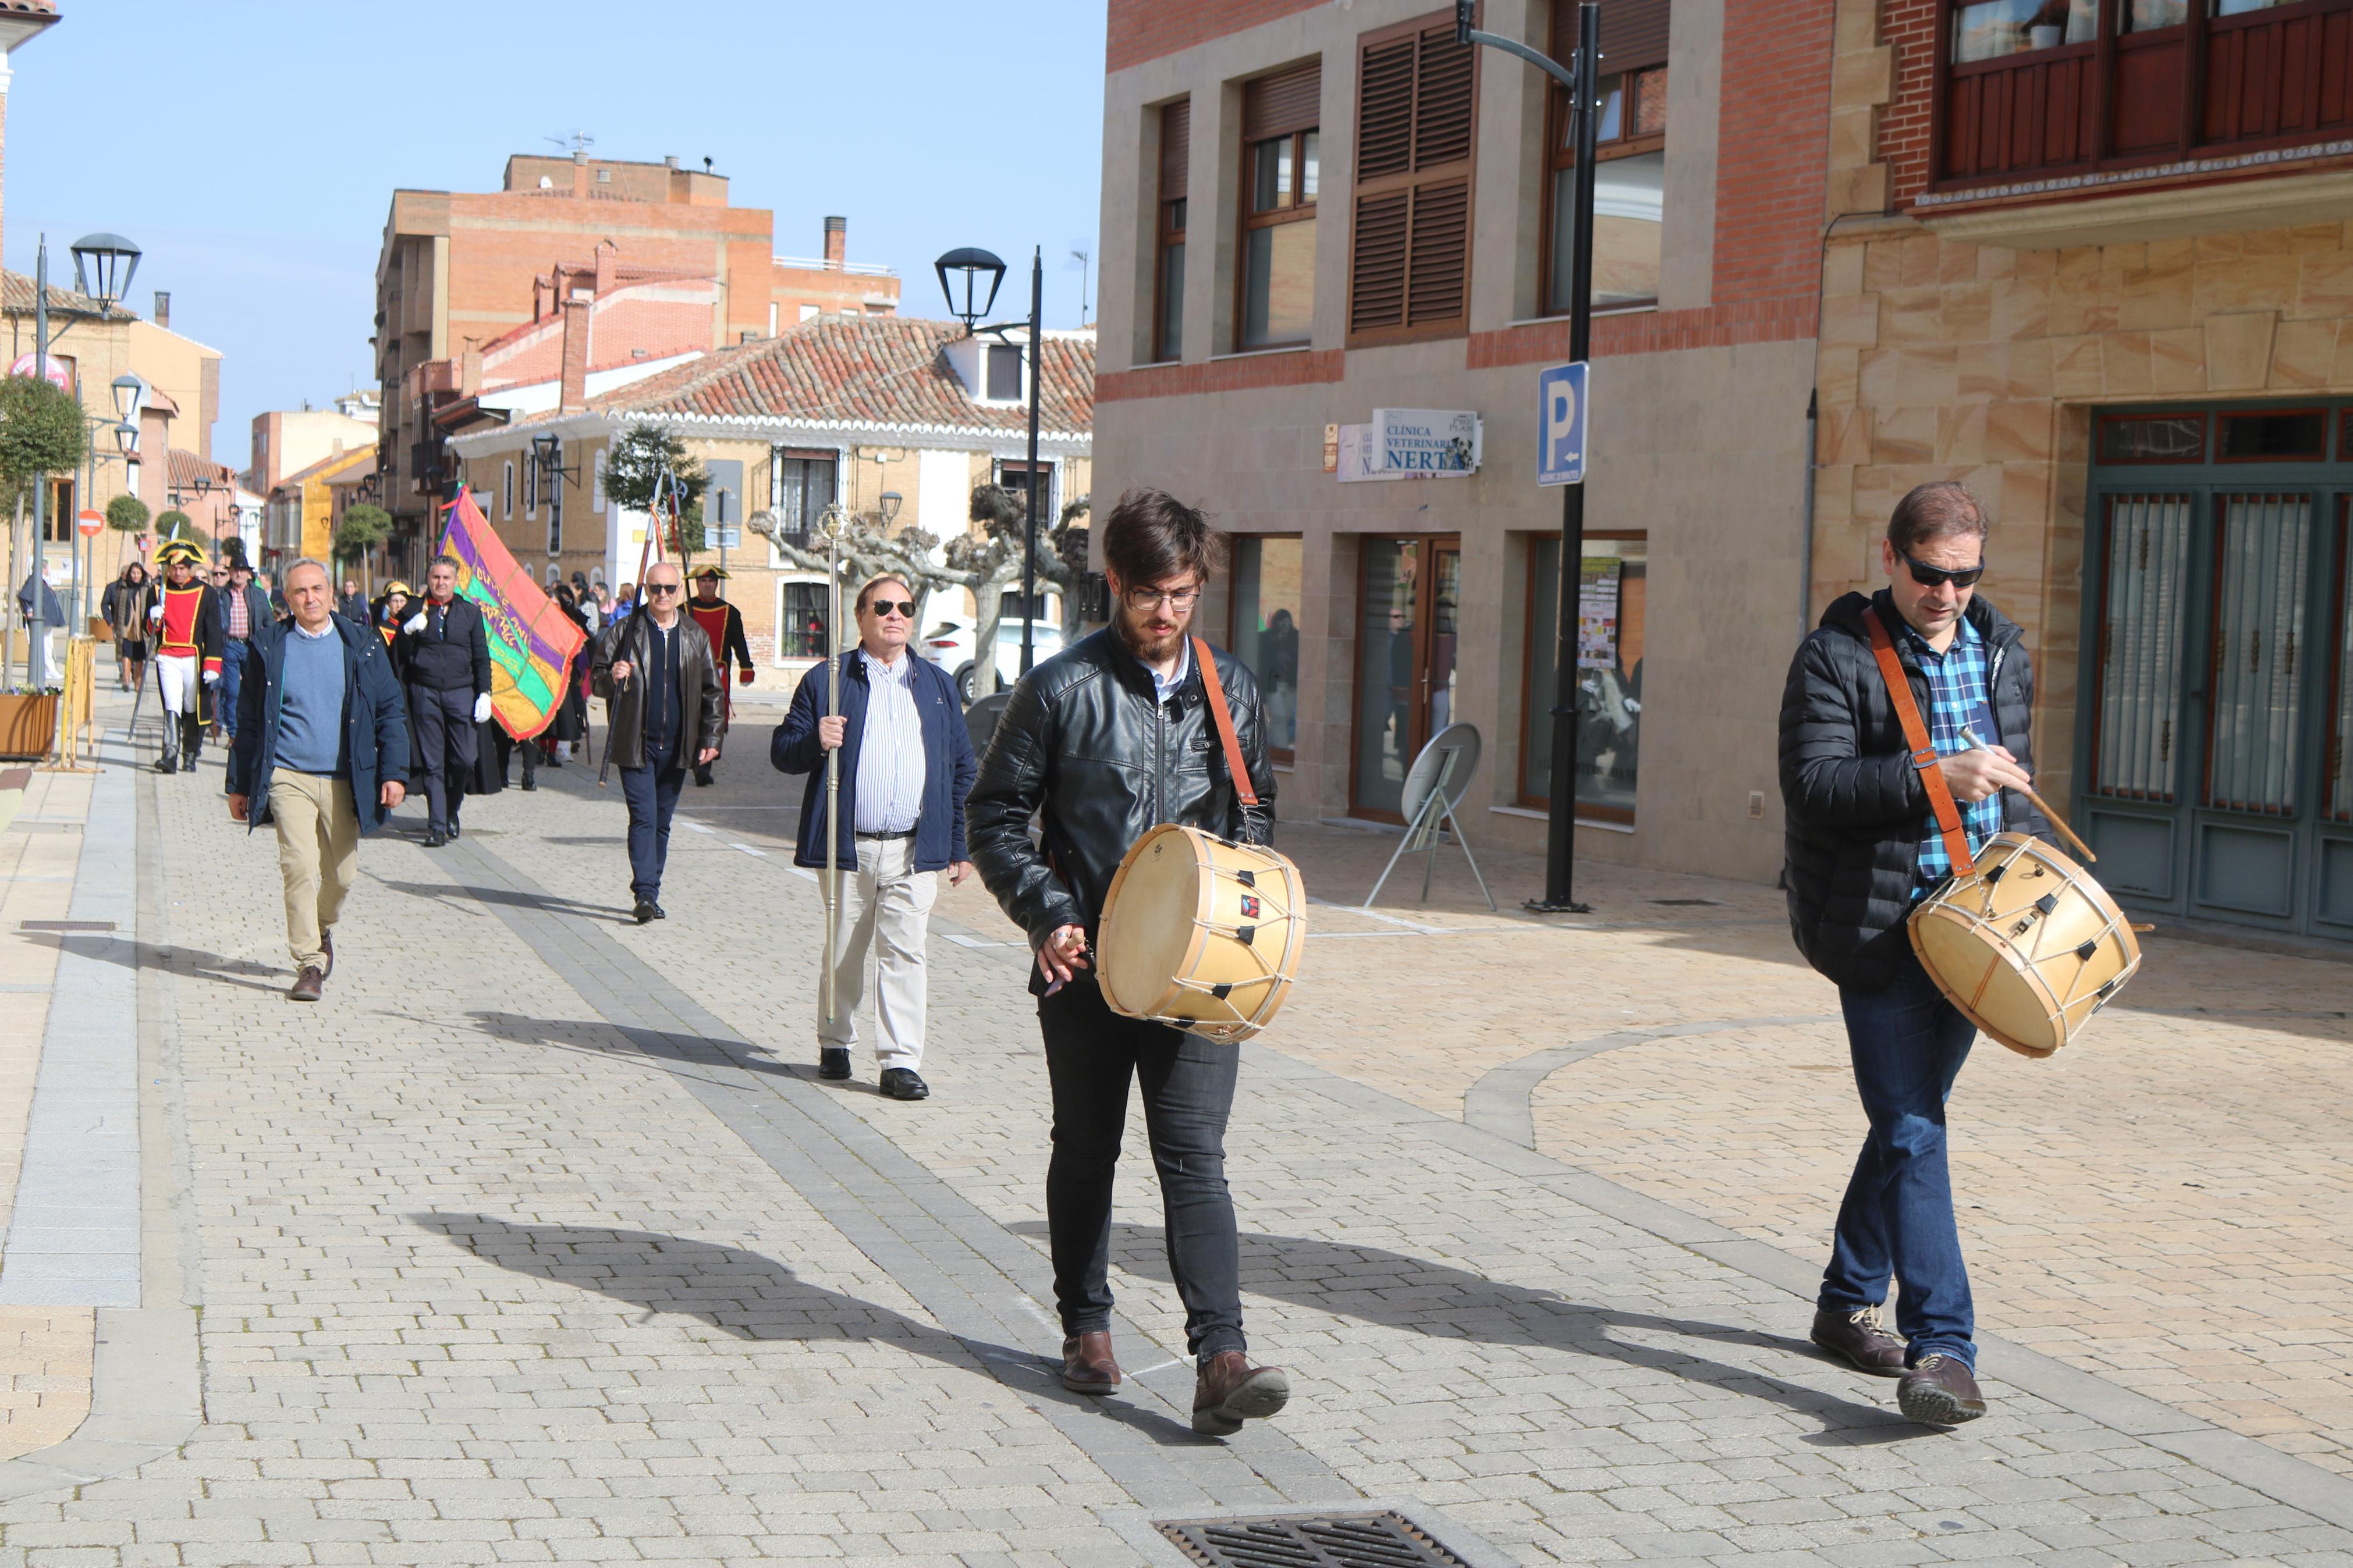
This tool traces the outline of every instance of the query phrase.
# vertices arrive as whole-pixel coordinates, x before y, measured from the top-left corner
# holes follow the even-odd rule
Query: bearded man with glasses
[[[1969,855],[2006,828],[2047,837],[2051,828],[2021,792],[2031,784],[2033,675],[2020,627],[1973,590],[1982,576],[1989,521],[1983,504],[1961,484],[1943,480],[1917,487],[1895,506],[1882,550],[1888,587],[1841,596],[1801,644],[1790,669],[1780,713],[1779,773],[1788,822],[1786,882],[1794,938],[1810,963],[1838,985],[1857,1086],[1871,1128],[1843,1198],[1811,1333],[1813,1342],[1867,1373],[1898,1378],[1897,1404],[1910,1419],[1946,1426],[1982,1415],[1986,1405],[1974,1378],[1974,1311],[1957,1226],[1947,1166],[1945,1102],[1975,1038],[1976,1026],[1944,997],[1910,947],[1906,920],[1921,896],[1953,872],[1953,844],[1965,837]],[[1879,651],[1894,659],[1930,742],[1915,753]],[[1895,1334],[1878,1321],[1892,1277],[1898,1291]]]
[[[824,873],[826,819],[825,753],[841,752],[835,833],[836,896],[840,902],[833,963],[833,1017],[818,1015],[819,1078],[848,1080],[869,951],[874,953],[876,1051],[881,1092],[895,1100],[921,1100],[931,1093],[920,1073],[926,1022],[925,944],[941,869],[955,886],[973,872],[966,847],[965,805],[978,768],[959,698],[948,675],[912,653],[917,602],[903,578],[883,574],[866,583],[855,600],[860,645],[839,656],[840,713],[826,715],[828,682],[822,667],[803,677],[786,719],[772,737],[772,763],[780,773],[809,774],[795,850],[797,865]]]
[[[1123,497],[1101,533],[1105,575],[1115,600],[1113,623],[1037,668],[1018,685],[994,734],[969,807],[975,862],[1005,911],[1029,933],[1052,1103],[1052,1147],[1046,1196],[1055,1291],[1064,1333],[1062,1383],[1076,1393],[1110,1394],[1123,1379],[1111,1343],[1108,1272],[1113,1184],[1132,1079],[1140,1084],[1151,1151],[1162,1190],[1167,1253],[1197,1364],[1193,1428],[1220,1437],[1283,1408],[1290,1388],[1283,1370],[1250,1364],[1240,1316],[1237,1219],[1225,1176],[1223,1138],[1238,1084],[1239,1050],[1170,1026],[1112,1013],[1089,963],[1110,883],[1131,844],[1157,824],[1180,823],[1228,840],[1270,842],[1270,816],[1244,806],[1221,744],[1215,708],[1225,704],[1248,779],[1261,803],[1274,798],[1259,686],[1244,664],[1189,635],[1201,592],[1221,562],[1218,541],[1202,514],[1159,490],[1135,490]]]

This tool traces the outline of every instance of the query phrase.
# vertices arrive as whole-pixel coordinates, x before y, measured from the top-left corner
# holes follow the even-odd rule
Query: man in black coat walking
[[[402,625],[395,658],[405,678],[410,715],[412,766],[427,795],[429,814],[426,847],[438,847],[460,836],[459,805],[478,762],[478,725],[491,715],[491,665],[485,626],[479,607],[454,595],[459,563],[445,554],[433,562],[428,571],[427,598]]]
[[[1945,998],[1911,949],[1905,922],[1920,896],[1952,874],[1954,859],[1932,802],[1932,775],[1948,790],[1971,856],[1998,831],[2049,832],[2022,793],[2031,780],[2032,672],[2020,628],[1973,591],[1982,574],[1988,519],[1981,502],[1957,482],[1919,486],[1895,507],[1882,550],[1888,588],[1841,597],[1798,649],[1780,709],[1779,773],[1788,817],[1786,882],[1794,937],[1810,963],[1839,986],[1856,1083],[1872,1127],[1843,1199],[1811,1334],[1816,1343],[1869,1373],[1898,1377],[1898,1405],[1913,1419],[1947,1426],[1982,1415],[1986,1405],[1974,1379],[1974,1311],[1957,1227],[1947,1160],[1945,1101],[1975,1039],[1976,1026]],[[1932,745],[1915,758],[1873,647],[1874,631],[1891,643]],[[1891,1277],[1898,1287],[1897,1337],[1878,1321]]]

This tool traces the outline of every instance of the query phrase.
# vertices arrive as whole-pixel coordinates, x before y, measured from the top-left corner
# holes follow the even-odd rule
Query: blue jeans
[[[676,741],[659,747],[649,742],[643,750],[644,765],[619,769],[628,813],[628,844],[632,874],[631,891],[638,900],[658,901],[673,815],[685,776]]]
[[[239,695],[250,645],[246,639],[225,637],[223,642],[221,673],[217,689],[216,710],[225,739],[234,739],[239,710]]]
[[[1838,1215],[1832,1253],[1818,1304],[1842,1313],[1884,1301],[1891,1274],[1899,1287],[1895,1327],[1910,1341],[1908,1363],[1939,1352],[1974,1367],[1974,1310],[1957,1233],[1947,1165],[1945,1103],[1977,1035],[1975,1026],[1944,999],[1914,954],[1906,952],[1891,985],[1883,991],[1840,990],[1857,1087],[1871,1125]]]

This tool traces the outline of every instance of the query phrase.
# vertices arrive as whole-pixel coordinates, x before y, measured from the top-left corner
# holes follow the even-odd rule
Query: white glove
[[[221,679],[219,670],[204,670],[201,676],[202,683],[208,687],[216,685]]]
[[[478,695],[474,705],[473,715],[474,721],[478,725],[490,718],[492,709],[492,698],[491,694],[484,693]]]
[[[427,616],[422,611],[414,616],[402,626],[402,630],[412,635],[421,632],[427,625]]]
[[[164,606],[159,603],[150,606],[147,615],[148,621],[160,623],[164,617]]]

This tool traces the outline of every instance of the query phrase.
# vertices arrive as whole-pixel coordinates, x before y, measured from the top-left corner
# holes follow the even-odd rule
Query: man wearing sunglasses
[[[634,919],[640,924],[666,917],[659,900],[673,815],[690,762],[706,763],[716,755],[720,719],[720,688],[708,638],[682,615],[683,584],[678,565],[664,562],[649,567],[640,605],[600,636],[591,667],[592,689],[607,703],[609,752],[619,771],[629,818],[628,834]]]
[[[1843,1198],[1811,1333],[1815,1343],[1867,1373],[1898,1378],[1897,1403],[1908,1418],[1946,1426],[1982,1415],[1986,1405],[1974,1378],[1973,1304],[1960,1247],[1947,1168],[1945,1101],[1975,1039],[1975,1026],[1943,996],[1911,949],[1905,921],[1920,896],[1952,872],[1953,859],[1933,810],[1928,769],[1949,787],[1971,855],[2005,828],[2048,837],[2050,827],[2021,791],[2031,783],[2033,675],[2020,628],[1978,594],[1989,522],[1983,505],[1963,485],[1944,480],[1914,489],[1894,509],[1881,550],[1888,587],[1841,596],[1801,644],[1788,675],[1780,716],[1779,773],[1788,819],[1786,881],[1794,937],[1811,965],[1838,985],[1856,1082],[1871,1129]],[[1874,648],[1869,615],[1884,629],[1931,741],[1932,757],[1915,758]],[[1892,1277],[1898,1290],[1897,1335],[1878,1320]]]
[[[943,868],[954,886],[971,875],[964,805],[978,769],[958,695],[947,674],[911,652],[917,603],[904,580],[887,574],[869,581],[854,603],[860,645],[839,656],[840,712],[828,717],[828,682],[822,666],[801,679],[787,715],[772,737],[772,763],[781,773],[809,774],[797,841],[796,863],[821,872],[825,863],[825,753],[840,751],[835,844],[839,915],[833,973],[833,1017],[818,1017],[820,1079],[848,1080],[869,951],[874,952],[876,1048],[881,1091],[896,1100],[923,1100],[930,1091],[920,1073],[925,1035],[927,925]]]

